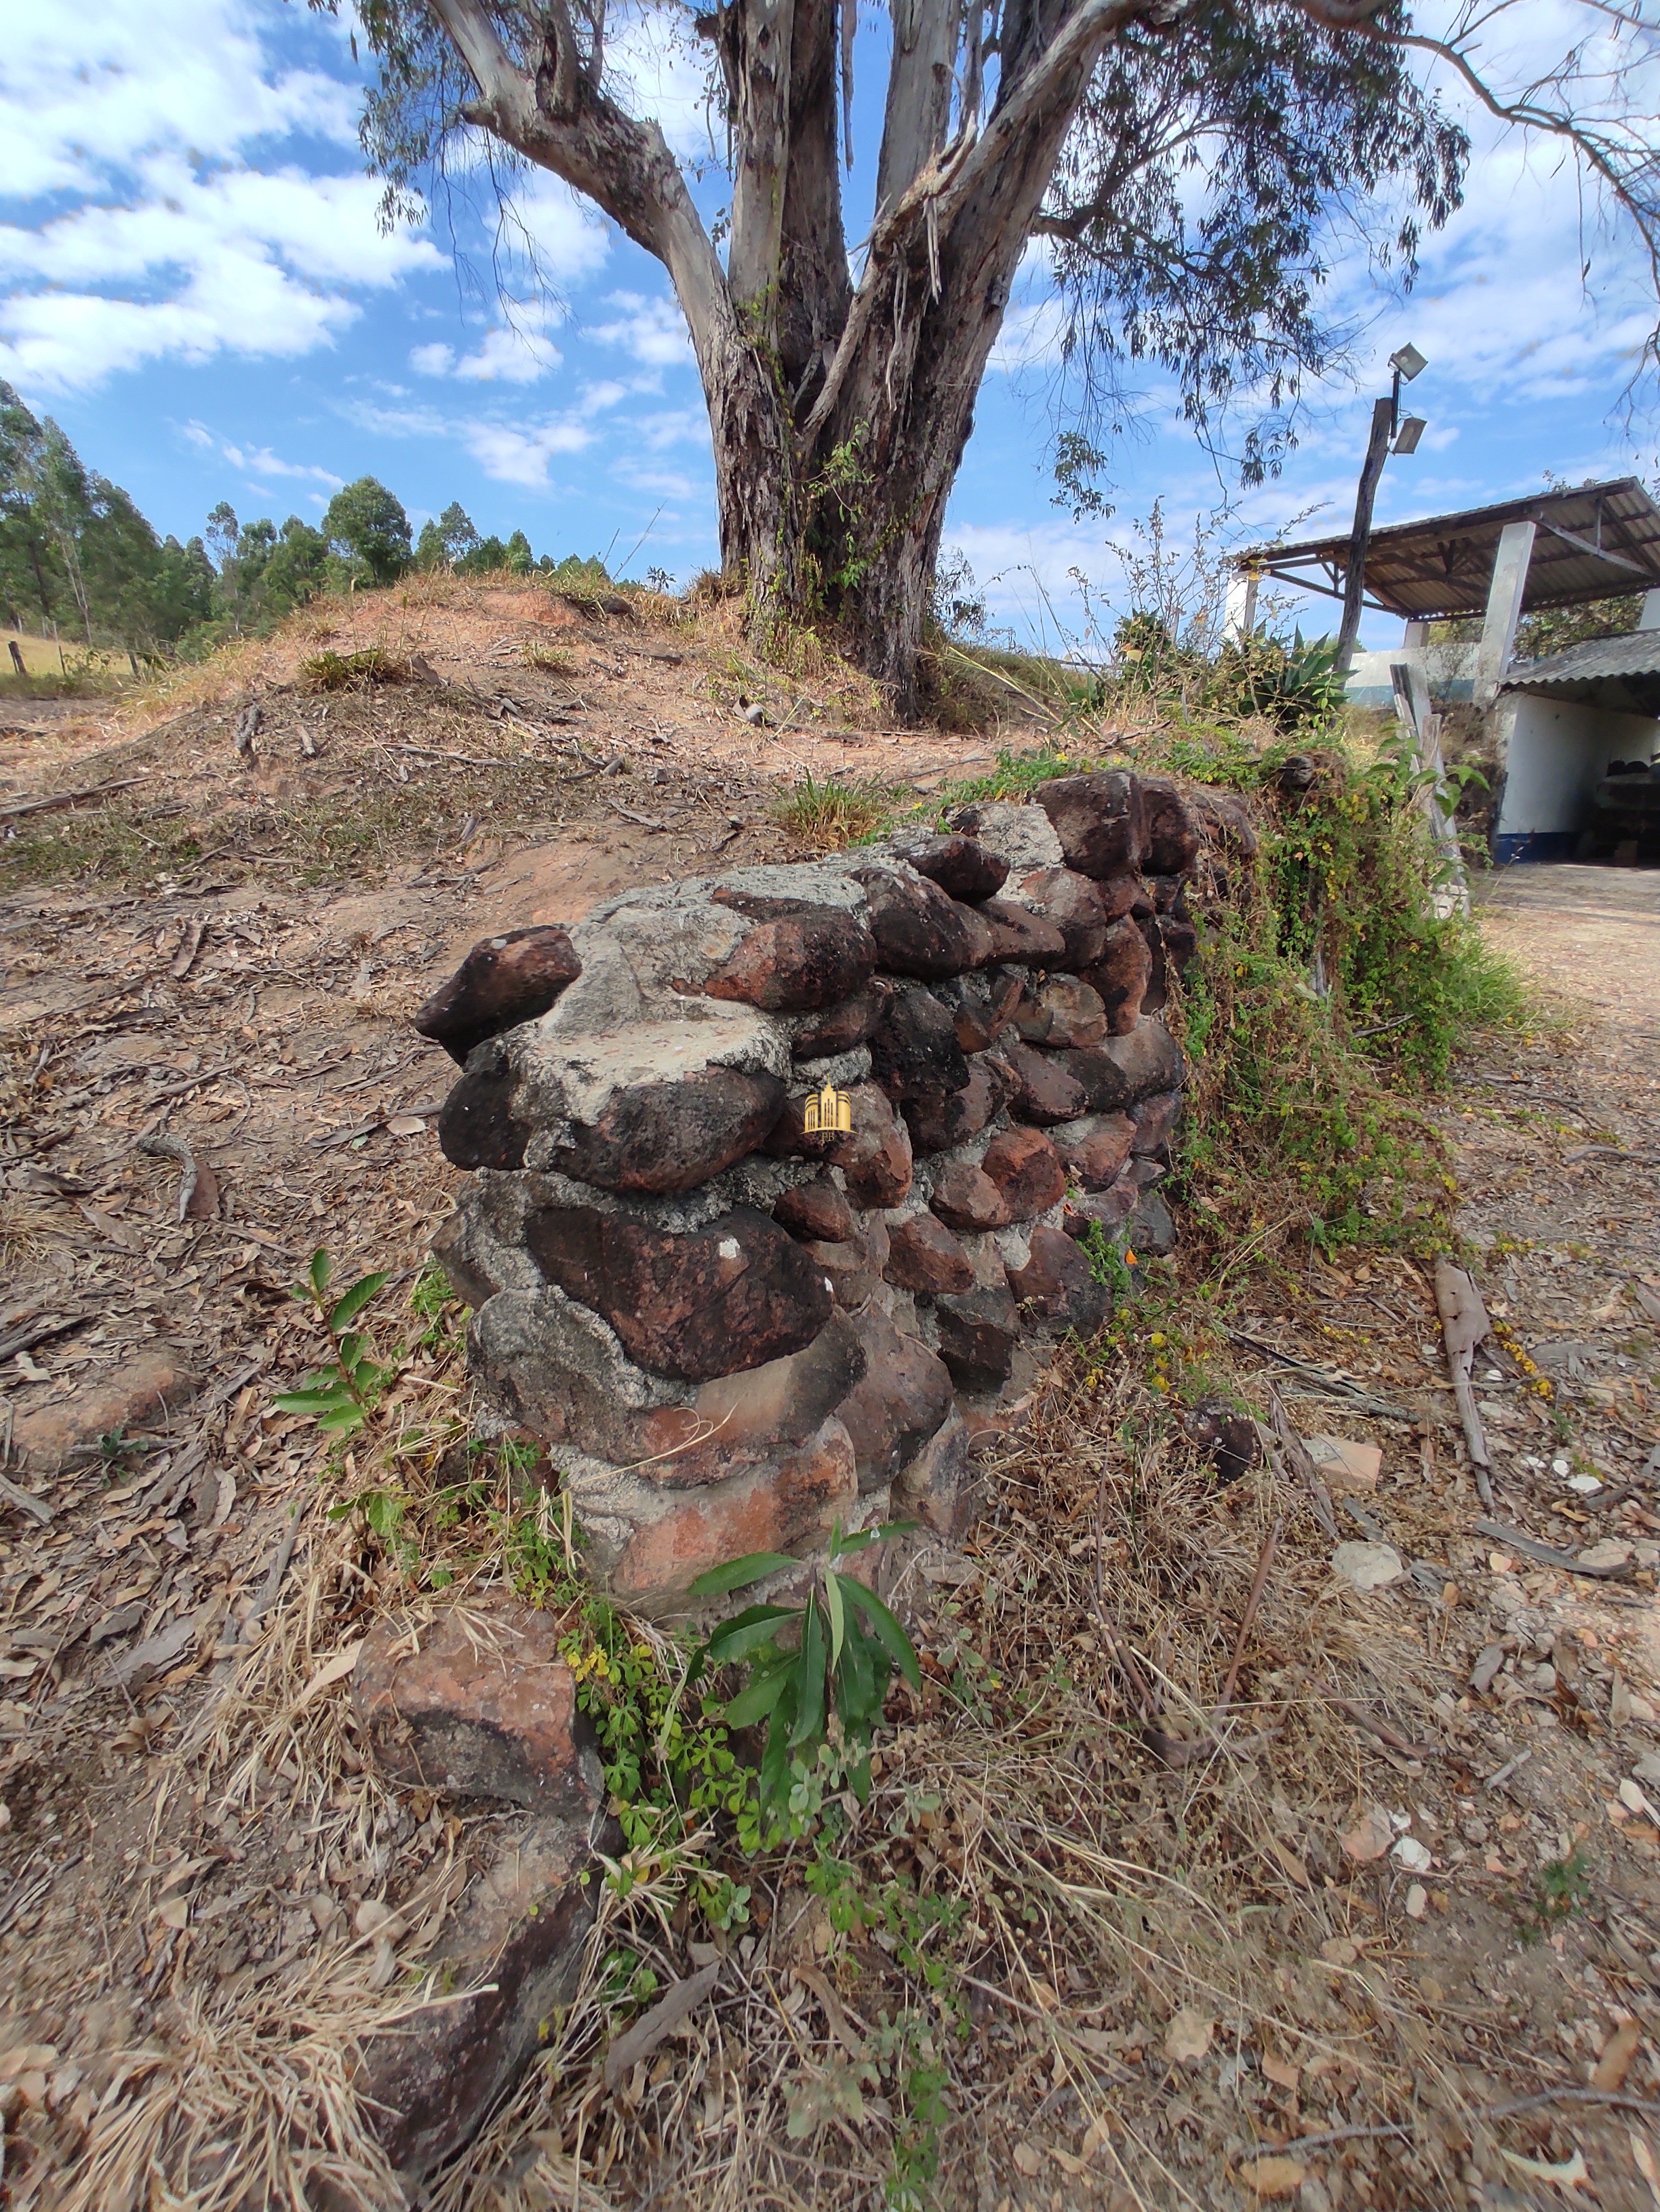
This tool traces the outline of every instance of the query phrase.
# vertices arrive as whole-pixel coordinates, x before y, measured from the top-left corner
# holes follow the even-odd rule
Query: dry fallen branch
[[[1453,1387],[1481,1503],[1491,1511],[1495,1503],[1487,1471],[1490,1462],[1482,1426],[1471,1385],[1474,1348],[1489,1334],[1491,1325],[1479,1294],[1468,1273],[1444,1258],[1437,1261],[1434,1275],[1435,1298],[1441,1322]]]

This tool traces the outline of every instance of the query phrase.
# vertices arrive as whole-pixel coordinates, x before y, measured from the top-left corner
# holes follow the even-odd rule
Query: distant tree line
[[[215,507],[200,537],[161,538],[125,492],[82,462],[67,434],[50,418],[38,421],[12,387],[0,380],[0,614],[13,629],[47,630],[85,647],[115,647],[153,659],[209,649],[233,635],[260,634],[319,593],[390,584],[411,570],[546,574],[562,584],[607,581],[601,560],[535,558],[525,532],[483,538],[458,501],[423,525],[417,539],[398,496],[373,477],[364,476],[335,493],[318,527],[293,514],[279,527],[269,517],[242,523],[228,501]]]

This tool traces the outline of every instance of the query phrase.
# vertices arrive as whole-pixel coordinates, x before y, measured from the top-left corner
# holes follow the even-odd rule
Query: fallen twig
[[[1363,1706],[1341,1696],[1329,1694],[1326,1701],[1343,1712],[1358,1725],[1371,1732],[1387,1746],[1405,1756],[1420,1759],[1439,1758],[1444,1755],[1440,1747],[1413,1741]]]
[[[1218,1704],[1217,1711],[1225,1710],[1231,1701],[1243,1661],[1246,1642],[1258,1611],[1284,1527],[1284,1515],[1276,1519],[1262,1547],[1230,1665]]]
[[[1578,2103],[1630,2110],[1660,2118],[1660,2104],[1620,2093],[1564,2084],[1560,2087],[1545,2089],[1522,2099],[1485,2108],[1483,2118],[1494,2118],[1510,2117],[1555,2102]]]
[[[1437,1261],[1434,1273],[1434,1290],[1454,1390],[1481,1501],[1491,1512],[1495,1503],[1487,1471],[1491,1462],[1471,1384],[1474,1348],[1490,1333],[1490,1323],[1481,1298],[1468,1274],[1444,1258]]]
[[[1573,1556],[1529,1538],[1499,1522],[1483,1517],[1475,1522],[1476,1531],[1518,1551],[1535,1561],[1584,1578],[1618,1581],[1630,1580],[1636,1571],[1634,1564],[1629,1560],[1616,1566],[1602,1566],[1585,1564]]]
[[[289,1525],[273,1555],[260,1595],[243,1623],[240,1636],[241,1642],[248,1643],[257,1625],[274,1603],[288,1571],[296,1540],[301,1510],[297,1504],[291,1511]]]
[[[134,787],[146,779],[135,777],[94,787],[90,787],[12,803],[0,807],[0,818],[14,818],[34,813],[73,806],[88,800],[101,799],[118,792]]]
[[[0,1475],[0,1500],[27,1514],[43,1525],[50,1523],[53,1518],[53,1510],[40,1499]]]
[[[181,1223],[188,1218],[211,1218],[217,1214],[218,1187],[211,1170],[200,1167],[188,1145],[182,1139],[164,1133],[139,1139],[137,1149],[149,1154],[170,1158],[180,1166],[181,1175],[176,1202],[176,1218]]]
[[[1308,1491],[1322,1526],[1335,1542],[1339,1533],[1330,1493],[1302,1441],[1292,1427],[1277,1394],[1270,1387],[1268,1395],[1276,1443],[1270,1439],[1260,1421],[1256,1425],[1270,1459],[1278,1463],[1287,1480],[1298,1480]]]
[[[1311,1389],[1322,1394],[1347,1399],[1360,1409],[1381,1417],[1415,1426],[1420,1417],[1407,1408],[1369,1393],[1348,1379],[1280,1351],[1278,1347],[1230,1327],[1225,1333],[1237,1343],[1269,1357],[1302,1377]]]
[[[1291,2138],[1281,2147],[1287,2151],[1304,2150],[1349,2141],[1395,2137],[1411,2138],[1414,2130],[1406,2124],[1379,2124],[1366,2125],[1353,2125],[1316,2134]]]

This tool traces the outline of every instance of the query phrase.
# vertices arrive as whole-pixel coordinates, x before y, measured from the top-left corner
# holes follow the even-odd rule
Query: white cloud
[[[356,98],[350,87],[318,70],[280,69],[263,52],[255,11],[245,0],[180,0],[163,10],[131,0],[105,0],[86,11],[13,9],[7,21],[7,76],[0,89],[0,190],[23,204],[0,233],[0,271],[14,286],[0,311],[0,373],[29,390],[86,389],[115,372],[167,356],[199,362],[225,352],[290,358],[329,343],[360,313],[358,295],[443,261],[431,241],[380,230],[377,185],[360,173],[318,176],[294,164],[248,166],[271,143],[295,134],[349,145]],[[47,194],[51,204],[31,222],[27,205]]]
[[[182,426],[185,436],[201,449],[219,453],[233,466],[262,484],[278,479],[319,483],[332,490],[339,489],[344,479],[320,465],[288,462],[273,453],[269,447],[250,448],[222,438],[204,424],[194,419]]]
[[[351,87],[317,70],[272,68],[261,47],[258,9],[243,0],[100,0],[92,8],[58,8],[25,2],[5,11],[5,83],[0,93],[0,191],[21,198],[98,188],[107,173],[148,150],[168,145],[187,147],[204,162],[229,159],[251,143],[300,131],[346,146],[355,138],[356,100]]]
[[[410,365],[419,374],[431,377],[452,377],[465,380],[530,384],[561,365],[563,356],[546,337],[534,332],[500,325],[488,332],[473,352],[459,357],[453,347],[444,343],[426,343],[410,350]]]
[[[666,410],[636,419],[634,428],[649,450],[663,451],[678,444],[694,444],[708,448],[712,441],[707,410],[700,407],[677,410]]]
[[[685,325],[678,304],[672,299],[649,299],[629,291],[612,294],[607,304],[621,312],[614,320],[591,327],[587,334],[599,342],[622,346],[644,365],[657,367],[693,364],[694,359]]]
[[[605,88],[630,114],[658,123],[672,151],[684,161],[702,165],[720,161],[722,150],[711,137],[710,70],[707,52],[690,29],[690,11],[635,4],[615,12],[607,30]]]
[[[488,476],[502,482],[535,488],[547,484],[549,463],[554,457],[581,453],[594,441],[594,432],[583,422],[565,419],[535,426],[477,421],[458,425],[458,433],[470,454]]]

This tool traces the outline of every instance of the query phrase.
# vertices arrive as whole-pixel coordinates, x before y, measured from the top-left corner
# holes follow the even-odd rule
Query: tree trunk
[[[982,0],[895,0],[896,44],[885,106],[876,214],[857,287],[849,282],[835,118],[839,31],[845,100],[854,0],[724,0],[696,24],[714,42],[725,80],[733,185],[728,263],[723,270],[660,128],[627,115],[603,88],[603,7],[591,0],[426,0],[479,90],[461,115],[573,184],[666,267],[686,318],[710,416],[724,569],[750,592],[757,635],[764,643],[781,622],[829,625],[851,655],[889,690],[896,713],[912,717],[947,499],[972,425],[975,398],[1056,157],[1101,50],[1149,0],[1006,0],[997,100],[980,118]],[[955,56],[964,68],[952,124]]]

